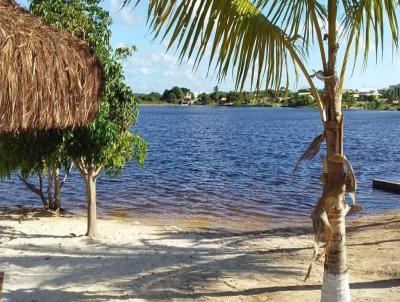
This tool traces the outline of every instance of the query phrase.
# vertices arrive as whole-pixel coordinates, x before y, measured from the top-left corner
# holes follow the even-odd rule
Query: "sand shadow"
[[[146,299],[150,300],[186,298],[195,299],[200,295],[195,293],[201,289],[205,290],[217,282],[240,275],[257,273],[266,276],[286,276],[297,278],[304,275],[305,270],[294,267],[278,265],[273,251],[260,253],[254,252],[242,253],[228,244],[217,247],[208,247],[208,239],[199,239],[197,232],[185,232],[183,233],[163,233],[164,239],[169,240],[186,240],[193,237],[193,244],[202,241],[205,245],[184,247],[177,245],[164,245],[155,240],[142,239],[141,245],[120,245],[108,244],[99,240],[65,236],[49,236],[55,238],[62,238],[66,240],[76,240],[84,244],[84,249],[63,249],[62,245],[41,245],[29,244],[13,245],[12,249],[16,253],[11,257],[1,257],[0,270],[5,270],[5,285],[7,281],[7,267],[16,266],[21,271],[37,270],[44,266],[49,273],[45,276],[37,276],[39,285],[34,288],[11,290],[4,289],[4,296],[8,301],[25,300],[30,301],[39,295],[45,301],[60,301],[56,297],[63,297],[69,301],[107,301],[115,299]],[[71,288],[71,282],[76,286],[86,286],[91,284],[111,282],[112,286],[106,293],[87,291],[81,292]],[[7,231],[15,237],[26,239],[48,236],[45,234],[31,235],[18,233],[10,227]],[[226,238],[227,234],[221,232],[221,238]]]

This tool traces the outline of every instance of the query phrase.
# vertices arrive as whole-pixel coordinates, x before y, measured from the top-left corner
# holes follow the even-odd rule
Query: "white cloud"
[[[149,60],[152,62],[157,62],[161,61],[162,57],[159,54],[155,53],[151,53],[149,57]]]
[[[149,75],[149,73],[150,73],[148,68],[144,67],[140,67],[139,70],[140,73],[144,75]]]
[[[151,51],[136,54],[129,62],[125,62],[124,67],[128,81],[132,86],[136,92],[145,92],[156,91],[161,92],[165,89],[169,89],[174,86],[186,87],[194,91],[201,91],[205,89],[205,82],[207,82],[205,74],[202,70],[193,70],[193,61],[189,60],[179,64],[179,60],[176,56],[162,52]]]
[[[169,63],[176,64],[178,63],[178,59],[177,58],[166,53],[162,53],[164,54],[161,54],[161,56],[163,59],[165,61]]]
[[[175,73],[171,71],[171,70],[167,70],[163,72],[163,76],[167,77],[175,75],[173,74]]]
[[[113,12],[117,14],[121,17],[122,21],[126,23],[126,24],[133,25],[136,23],[136,20],[133,15],[132,10],[131,8],[127,6],[123,6],[123,1],[119,0],[110,0],[111,7]]]
[[[188,80],[195,80],[196,78],[195,74],[190,70],[186,70],[185,75]]]

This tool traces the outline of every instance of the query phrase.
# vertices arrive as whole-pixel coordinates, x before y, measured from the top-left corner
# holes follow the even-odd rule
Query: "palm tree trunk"
[[[332,162],[330,158],[335,155],[343,155],[344,121],[341,108],[342,104],[342,92],[338,91],[336,71],[337,53],[339,45],[337,43],[337,4],[336,0],[328,0],[328,60],[326,68],[324,71],[325,77],[325,110],[326,115],[325,132],[327,147],[327,157],[324,162],[324,173],[321,179],[324,187],[321,200],[323,209],[327,216],[328,224],[324,224],[325,249],[324,276],[321,294],[321,302],[350,302],[350,297],[346,253],[345,226],[346,205],[345,200],[346,178],[343,163]]]
[[[324,271],[323,284],[321,294],[321,302],[347,302],[351,300],[350,297],[349,281],[347,267],[345,233],[345,209],[341,209],[333,208],[328,215],[328,219],[332,230],[330,242],[325,256]]]
[[[346,252],[345,225],[346,205],[345,201],[346,177],[343,164],[330,161],[329,158],[338,154],[343,155],[343,117],[340,108],[333,111],[334,107],[328,106],[330,119],[326,123],[325,130],[327,145],[327,158],[324,162],[324,173],[322,179],[324,186],[322,199],[323,201],[322,205],[327,215],[329,225],[325,225],[324,230],[324,234],[326,245],[326,250],[324,266],[324,276],[321,294],[321,302],[350,302],[350,297],[349,282],[348,278]],[[336,104],[341,100],[341,96],[336,95],[334,100],[330,99],[328,104]]]

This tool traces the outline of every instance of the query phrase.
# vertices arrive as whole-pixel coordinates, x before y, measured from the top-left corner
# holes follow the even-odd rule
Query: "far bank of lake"
[[[216,108],[220,107],[249,108],[282,108],[305,109],[309,109],[318,110],[317,106],[283,106],[278,103],[268,104],[243,105],[221,105],[213,104],[205,105],[195,104],[190,106],[186,105],[175,104],[166,102],[145,102],[138,105],[144,107],[169,107],[173,106],[180,107],[203,107]],[[400,106],[396,104],[392,104],[390,105],[383,105],[379,108],[373,108],[355,107],[343,108],[343,111],[354,111],[354,110],[358,111],[362,110],[375,111],[400,111]]]

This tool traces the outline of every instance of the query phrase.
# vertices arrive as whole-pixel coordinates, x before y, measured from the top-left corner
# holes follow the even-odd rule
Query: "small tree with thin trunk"
[[[79,171],[84,181],[86,187],[86,191],[88,212],[87,216],[88,220],[86,235],[93,237],[97,236],[96,217],[96,182],[98,177],[102,171],[106,170],[108,175],[117,176],[120,172],[126,163],[134,158],[139,165],[143,165],[147,149],[147,143],[137,135],[133,134],[128,128],[120,128],[120,125],[114,121],[110,120],[107,103],[103,103],[100,116],[91,124],[83,128],[75,129],[72,134],[68,142],[69,146],[68,151],[69,156],[74,159],[75,164]],[[125,92],[125,96],[131,90],[127,89]],[[135,114],[138,110],[133,108]],[[133,121],[128,124],[133,126]],[[133,102],[133,94],[130,99]],[[126,108],[126,110],[132,110],[132,108]],[[134,103],[131,104],[136,107]]]
[[[350,294],[347,269],[345,237],[345,217],[350,208],[345,201],[345,194],[347,190],[354,204],[356,184],[352,168],[344,153],[344,116],[342,110],[342,96],[346,72],[351,52],[356,57],[361,51],[366,64],[371,44],[375,45],[376,53],[384,48],[384,38],[389,38],[396,49],[398,45],[398,25],[399,1],[395,0],[295,0],[234,0],[230,1],[212,0],[150,0],[148,12],[148,23],[157,37],[159,35],[168,40],[168,49],[176,45],[181,60],[193,58],[196,66],[209,55],[207,59],[210,67],[215,68],[218,80],[224,79],[230,69],[234,75],[237,88],[242,89],[246,83],[260,87],[279,89],[282,81],[289,82],[292,65],[296,77],[299,71],[307,80],[319,110],[324,131],[313,142],[301,159],[309,159],[317,153],[322,142],[326,140],[327,152],[323,165],[322,184],[322,194],[314,209],[312,216],[317,237],[322,237],[325,244],[324,278],[321,297],[321,301],[350,301]],[[308,53],[313,47],[319,51],[320,59],[320,70],[312,72],[307,69]],[[322,93],[317,90],[315,81],[323,81],[324,89]],[[338,58],[341,58],[341,69],[337,72]]]
[[[144,164],[147,148],[147,142],[131,132],[130,128],[135,124],[138,114],[138,108],[131,90],[125,83],[122,65],[119,61],[132,55],[135,49],[134,47],[124,47],[113,50],[110,43],[110,28],[112,21],[108,12],[99,6],[100,1],[94,0],[65,1],[61,0],[33,0],[30,7],[32,12],[43,17],[48,23],[69,31],[74,35],[84,40],[89,44],[100,60],[103,67],[104,77],[104,91],[100,106],[100,110],[95,120],[87,126],[76,128],[64,133],[65,151],[68,158],[73,161],[83,178],[86,189],[88,212],[88,221],[87,236],[96,236],[97,231],[96,224],[96,181],[101,172],[105,170],[109,175],[117,176],[126,163],[134,158],[140,166]]]

